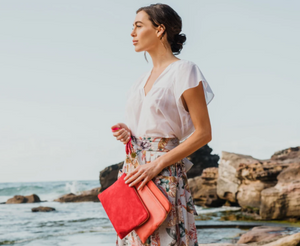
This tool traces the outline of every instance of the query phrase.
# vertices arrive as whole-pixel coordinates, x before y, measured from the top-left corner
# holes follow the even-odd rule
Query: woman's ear
[[[159,27],[158,25],[157,35],[158,37],[162,36],[165,30],[165,28],[163,24],[162,23]]]

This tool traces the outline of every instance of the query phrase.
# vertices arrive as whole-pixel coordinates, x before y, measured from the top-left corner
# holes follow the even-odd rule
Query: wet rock
[[[14,197],[7,200],[6,203],[7,204],[13,204],[28,203],[32,203],[41,202],[40,198],[35,194],[31,194],[33,195],[25,196],[19,195],[15,195]]]
[[[33,213],[34,212],[46,212],[55,211],[55,208],[50,207],[46,207],[41,206],[37,207],[31,209]]]
[[[204,169],[201,176],[188,179],[188,184],[192,194],[194,203],[196,205],[206,207],[218,207],[223,205],[226,201],[221,199],[217,196],[217,188],[218,168],[214,167],[210,168],[208,168]]]
[[[91,190],[83,191],[79,194],[70,193],[62,196],[54,200],[55,201],[64,203],[67,202],[99,202],[98,195],[100,192],[101,187],[98,187]]]

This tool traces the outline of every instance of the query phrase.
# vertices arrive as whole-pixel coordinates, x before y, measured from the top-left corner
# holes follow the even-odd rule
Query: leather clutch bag
[[[124,177],[127,175],[124,172],[117,181],[98,195],[98,198],[102,204],[103,207],[112,224],[121,240],[135,228],[143,224],[149,219],[150,215],[144,203],[138,193],[135,187],[131,187],[127,184],[125,184]]]
[[[147,239],[165,220],[167,216],[171,209],[171,203],[167,198],[151,179],[143,188],[137,191],[147,208],[150,214],[149,219],[142,225],[138,226],[134,229],[137,234],[143,243],[145,243]],[[141,182],[135,186],[137,187],[142,183]]]
[[[171,209],[172,205],[168,199],[156,185],[151,179],[142,189],[136,191],[143,203],[147,209],[149,216],[147,220],[134,228],[135,231],[141,240],[144,245],[147,239],[165,220]],[[126,146],[126,155],[131,154],[132,150],[131,137]],[[134,190],[141,185],[142,181],[135,185]],[[121,129],[119,128],[115,128],[111,130],[114,131]],[[118,179],[124,178],[125,173]],[[119,171],[122,173],[122,170]],[[130,213],[127,214],[130,216]]]

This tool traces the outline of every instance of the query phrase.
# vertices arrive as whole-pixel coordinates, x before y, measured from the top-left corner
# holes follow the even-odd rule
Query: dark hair
[[[151,5],[139,8],[136,12],[137,13],[141,11],[145,11],[148,15],[150,20],[155,27],[157,27],[162,24],[165,26],[165,31],[162,36],[163,37],[167,32],[167,40],[171,47],[172,52],[176,55],[180,54],[181,49],[182,50],[184,42],[186,41],[186,34],[180,34],[182,27],[182,21],[180,16],[170,6],[163,4],[158,3],[156,4],[151,4]]]

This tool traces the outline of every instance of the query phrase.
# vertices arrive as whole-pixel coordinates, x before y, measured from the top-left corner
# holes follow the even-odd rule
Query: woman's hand
[[[126,181],[124,182],[130,185],[128,186],[134,186],[140,182],[141,181],[143,181],[138,188],[138,190],[143,188],[147,183],[155,177],[162,171],[158,166],[158,164],[156,160],[153,161],[142,165],[140,165],[132,171],[128,173],[124,179]]]
[[[131,131],[127,126],[127,125],[123,123],[119,123],[117,124],[112,126],[111,129],[113,132],[113,136],[116,137],[117,140],[119,140],[125,144],[130,140],[131,135]],[[119,128],[118,130],[114,130],[114,128]]]

